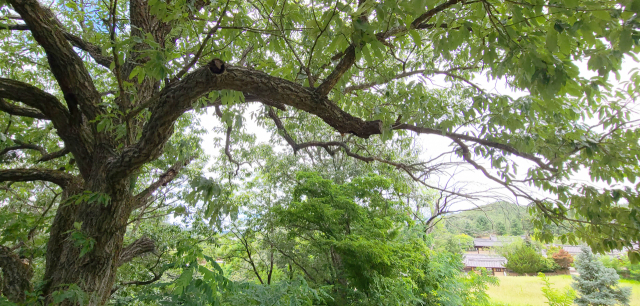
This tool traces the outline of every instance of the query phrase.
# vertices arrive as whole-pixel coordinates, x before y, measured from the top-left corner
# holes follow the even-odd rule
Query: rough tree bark
[[[31,290],[32,288],[30,281],[33,274],[32,268],[28,264],[24,262],[15,254],[8,247],[0,246],[0,267],[2,270],[2,277],[0,277],[1,291],[9,300],[16,303],[23,301],[26,297],[25,293]]]

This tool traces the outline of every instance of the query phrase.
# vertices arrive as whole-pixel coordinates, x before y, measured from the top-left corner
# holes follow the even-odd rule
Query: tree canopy
[[[351,0],[321,1],[255,0],[147,0],[73,1],[1,0],[0,5],[0,50],[7,55],[0,60],[0,171],[3,235],[0,249],[4,294],[10,301],[24,301],[29,293],[51,304],[60,290],[75,289],[89,294],[90,304],[104,305],[116,288],[119,267],[158,248],[158,241],[137,235],[147,219],[200,213],[207,226],[219,225],[242,212],[234,198],[242,189],[244,179],[259,175],[292,178],[288,165],[309,167],[352,160],[367,164],[360,169],[383,173],[408,184],[401,197],[417,216],[430,202],[429,213],[415,219],[428,227],[453,210],[452,206],[458,199],[476,200],[480,194],[462,188],[447,178],[461,166],[475,170],[529,206],[542,239],[554,238],[546,225],[553,223],[572,227],[561,238],[566,241],[585,240],[596,252],[633,246],[640,240],[638,185],[639,132],[634,111],[640,78],[634,69],[628,76],[621,74],[623,62],[634,60],[638,51],[640,2],[636,0],[609,1],[481,0]],[[209,176],[202,169],[206,161],[200,142],[203,131],[196,121],[203,115],[219,119],[221,157]],[[421,154],[430,144],[416,141],[424,134],[450,143],[449,151],[430,159]],[[273,134],[270,145],[258,142],[247,128],[246,119]],[[518,95],[495,93],[479,79],[503,82]],[[44,266],[39,287],[32,284],[34,262]],[[335,175],[335,185],[347,184],[356,175]],[[632,249],[628,257],[635,262],[640,254]],[[274,155],[285,155],[278,163],[269,159]],[[586,172],[590,180],[575,180]]]

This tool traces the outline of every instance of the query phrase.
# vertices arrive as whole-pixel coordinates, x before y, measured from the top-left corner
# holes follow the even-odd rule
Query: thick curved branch
[[[12,151],[27,149],[31,149],[28,147],[20,145],[15,145],[17,146],[12,146],[4,148],[1,152],[0,150],[0,157],[1,157]]]
[[[338,82],[341,78],[351,67],[355,63],[356,57],[355,46],[351,44],[345,51],[340,61],[335,68],[331,73],[325,80],[316,90],[319,94],[324,96],[328,94]]]
[[[0,245],[0,268],[2,271],[2,288],[0,288],[0,293],[9,299],[9,301],[16,303],[21,303],[25,301],[26,297],[26,293],[32,291],[31,280],[33,275],[33,271],[30,265],[25,263],[15,254],[8,247]]]
[[[38,44],[44,48],[51,70],[63,93],[73,119],[75,123],[82,122],[82,117],[79,112],[84,113],[89,120],[94,120],[99,113],[98,104],[100,100],[100,95],[96,89],[90,75],[84,65],[81,58],[76,54],[64,35],[66,31],[51,11],[39,4],[37,0],[10,0],[9,2],[24,21]]]
[[[58,158],[64,156],[70,152],[67,148],[52,153],[48,153],[45,148],[37,145],[27,143],[17,140],[12,140],[18,145],[4,148],[0,153],[0,157],[12,151],[28,149],[37,151],[41,153],[41,158],[36,161],[41,162],[47,161]]]
[[[388,160],[375,156],[364,156],[353,152],[346,143],[338,141],[321,142],[315,141],[311,142],[297,143],[286,130],[280,119],[270,107],[267,114],[274,122],[278,130],[282,136],[292,148],[295,153],[302,149],[310,147],[322,147],[332,156],[336,153],[336,149],[332,149],[332,147],[337,147],[342,150],[348,156],[363,161],[367,163],[372,162],[378,162],[389,165],[402,170],[413,180],[423,185],[432,189],[471,199],[475,196],[468,194],[464,194],[456,191],[448,190],[427,184],[422,178],[427,174],[438,171],[438,166],[432,167],[427,167],[423,165],[426,163],[408,164]],[[416,176],[413,172],[423,172],[422,175]]]
[[[195,101],[210,91],[226,89],[239,91],[267,105],[284,104],[317,116],[330,126],[340,133],[351,134],[364,138],[382,133],[382,124],[381,120],[367,121],[349,114],[325,96],[314,90],[293,82],[266,74],[260,71],[228,65],[216,59],[207,65],[188,74],[182,79],[164,88],[153,100],[148,102],[151,107],[151,115],[144,127],[139,142],[124,149],[121,155],[108,162],[108,175],[113,179],[123,178],[130,173],[161,154],[161,148],[173,133],[173,124],[181,114],[192,108]],[[553,169],[541,160],[531,154],[520,152],[506,145],[481,139],[472,139],[479,143],[501,149],[537,162],[546,169]],[[405,124],[396,124],[394,129],[412,130],[420,133],[443,134],[439,130],[417,127]],[[462,139],[470,138],[464,135],[449,134]]]
[[[155,251],[155,242],[151,239],[145,236],[144,236],[127,245],[129,246],[124,247],[120,254],[119,259],[117,265],[118,267],[134,259],[135,258]]]
[[[41,112],[36,109],[22,107],[12,104],[1,98],[0,99],[0,110],[11,115],[19,116],[24,117],[29,117],[37,119],[50,119]]]
[[[63,149],[50,153],[43,154],[39,160],[38,158],[38,162],[42,162],[51,160],[59,158],[64,156],[70,153],[70,150],[66,148],[63,148]]]
[[[69,149],[74,155],[78,163],[79,169],[84,177],[88,177],[91,167],[91,148],[89,145],[91,142],[82,129],[71,124],[72,116],[56,97],[34,86],[22,82],[4,78],[0,78],[0,98],[4,98],[21,102],[40,111],[47,119],[51,120],[60,137],[65,143],[65,147]]]
[[[103,55],[102,48],[98,46],[88,42],[79,37],[65,31],[64,37],[74,46],[86,52],[93,58],[95,62],[107,68],[110,68],[111,63],[113,60],[113,58],[109,56]]]
[[[46,181],[54,183],[58,185],[64,189],[72,180],[73,176],[69,174],[62,171],[45,169],[6,169],[4,170],[0,170],[0,182],[10,181],[15,182],[38,181]]]
[[[28,149],[31,150],[35,150],[39,151],[42,155],[46,154],[46,152],[43,147],[38,146],[36,145],[18,142],[19,141],[14,141],[19,145],[7,147],[0,151],[0,157],[12,151]]]
[[[68,124],[68,120],[69,114],[63,104],[54,96],[37,87],[15,80],[4,78],[0,78],[0,99],[9,99],[15,101],[21,102],[31,107],[36,109],[41,113],[43,117],[62,124]],[[3,100],[0,103],[0,108],[5,108],[13,112],[21,112],[41,116],[36,112],[30,109],[20,108],[14,106]]]
[[[188,74],[182,79],[168,86],[161,91],[152,105],[150,118],[143,128],[142,135],[138,143],[124,149],[122,155],[109,161],[109,175],[114,179],[122,178],[148,161],[160,155],[162,146],[169,138],[173,132],[173,122],[183,113],[193,107],[193,102],[205,94],[213,90],[229,89],[240,91],[247,95],[255,98],[268,105],[288,105],[316,115],[340,132],[353,134],[366,138],[372,135],[381,133],[381,121],[365,121],[349,114],[341,109],[325,96],[320,95],[315,91],[290,81],[268,75],[260,71],[220,64],[218,59],[208,65],[200,68]]]
[[[83,39],[68,32],[64,32],[64,37],[74,46],[86,52],[99,64],[107,68],[109,68],[112,61],[111,57],[102,54],[102,49],[98,46],[83,40]],[[10,25],[0,24],[0,30],[7,30],[28,31],[29,29],[28,25],[24,24],[14,24]]]
[[[193,159],[186,159],[188,160],[178,162],[171,167],[160,176],[158,180],[153,183],[148,187],[144,190],[135,196],[133,202],[133,209],[137,209],[145,205],[150,197],[152,196],[155,191],[171,182],[178,175],[180,170],[184,167],[188,165]]]

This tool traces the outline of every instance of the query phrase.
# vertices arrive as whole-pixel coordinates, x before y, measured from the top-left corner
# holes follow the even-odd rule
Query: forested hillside
[[[507,235],[517,236],[529,234],[533,234],[533,227],[528,210],[529,208],[506,202],[497,202],[486,205],[474,210],[460,212],[448,217],[445,222],[445,226],[448,231],[455,234],[463,233],[473,237],[485,237],[491,235],[509,236]]]
[[[513,236],[532,235],[536,232],[532,222],[531,207],[523,206],[507,202],[495,202],[475,209],[459,212],[446,216],[444,226],[449,233],[456,234],[464,234],[474,237],[487,237],[491,235],[506,236]],[[558,237],[569,232],[572,227],[566,222],[561,222],[557,225],[553,223],[544,225],[540,229],[548,231],[555,237]]]

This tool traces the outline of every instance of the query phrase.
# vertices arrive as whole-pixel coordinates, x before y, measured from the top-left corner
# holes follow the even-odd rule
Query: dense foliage
[[[505,267],[517,273],[535,274],[539,272],[552,272],[560,268],[552,258],[545,258],[532,246],[528,242],[523,243],[517,243],[512,247],[504,249],[502,254],[507,260]]]
[[[304,277],[312,287],[322,287],[329,296],[323,302],[330,305],[480,305],[489,301],[483,290],[497,280],[484,274],[463,274],[461,255],[445,252],[435,253],[429,249],[428,238],[424,233],[424,229],[411,218],[406,206],[395,197],[402,192],[403,184],[395,185],[391,180],[372,174],[352,178],[347,182],[340,184],[322,177],[317,173],[299,172],[295,176],[290,195],[265,207],[257,203],[247,206],[247,215],[253,216],[241,225],[233,225],[226,241],[227,250],[221,253],[231,262],[232,277],[238,281],[251,281],[269,286],[280,281]]]
[[[533,227],[531,223],[531,217],[528,213],[526,207],[507,202],[495,202],[481,207],[481,209],[460,212],[448,218],[445,222],[447,230],[453,233],[463,233],[472,237],[486,237],[490,235],[497,235],[506,236],[510,235],[519,236],[526,233],[533,234]]]
[[[632,263],[626,253],[618,257],[607,256],[603,256],[599,258],[607,268],[614,268],[621,278],[625,278],[640,281],[640,263]]]
[[[512,236],[533,235],[537,232],[532,223],[532,216],[529,212],[527,207],[504,201],[498,201],[489,204],[452,214],[445,221],[445,227],[448,232],[456,234],[462,233],[472,237],[487,237],[491,235],[502,236]],[[544,224],[541,231],[551,233],[553,237],[559,237],[570,232],[571,226],[567,221],[557,223]]]
[[[456,254],[461,254],[469,250],[473,249],[474,245],[474,239],[468,235],[462,234],[456,235],[450,235],[446,240],[445,248],[448,252]]]
[[[568,269],[574,261],[574,260],[573,256],[563,249],[561,249],[551,255],[553,259],[558,266],[563,269]]]
[[[618,282],[619,278],[614,269],[605,267],[591,251],[588,247],[583,247],[582,252],[577,258],[576,266],[579,276],[574,276],[573,287],[579,294],[574,302],[580,306],[595,306],[614,305],[618,304],[623,305],[628,305],[631,292],[631,288],[627,287],[619,287]]]
[[[499,219],[478,215],[451,234],[481,235],[495,231],[517,235],[534,233],[540,240],[584,241],[597,252],[628,247],[631,262],[640,260],[635,244],[639,239],[640,198],[637,187],[640,131],[634,110],[640,86],[639,72],[622,69],[640,50],[639,0],[506,0],[314,0],[0,0],[0,54],[0,84],[0,267],[2,271],[2,298],[17,303],[76,305],[133,304],[281,303],[424,304],[472,305],[487,302],[483,289],[493,280],[485,275],[465,275],[460,272],[460,257],[434,241],[434,230],[455,212],[508,196],[529,209],[530,218]],[[462,184],[469,171],[487,180],[475,188]],[[204,154],[203,137],[219,152],[210,158]],[[205,136],[200,120],[213,124],[215,135]],[[457,253],[465,244],[452,238],[449,250]],[[494,83],[503,84],[511,93],[496,92]]]

